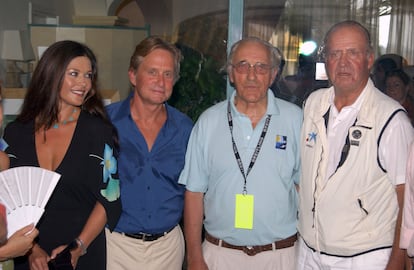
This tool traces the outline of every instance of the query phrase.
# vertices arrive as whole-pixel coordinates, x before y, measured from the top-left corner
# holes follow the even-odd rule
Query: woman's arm
[[[0,171],[8,169],[10,165],[10,162],[9,158],[5,152],[1,151],[0,152]]]
[[[6,243],[7,239],[7,226],[6,213],[6,209],[4,205],[2,204],[0,204],[0,246],[4,245]]]
[[[0,261],[4,261],[8,259],[24,255],[32,248],[34,239],[38,236],[38,231],[32,223],[31,225],[26,226],[21,229],[17,231],[7,240],[6,244],[0,247]]]
[[[75,267],[80,256],[84,255],[87,248],[90,244],[98,235],[103,229],[107,221],[106,212],[104,208],[101,203],[97,202],[88,219],[82,231],[77,239],[78,243],[77,248],[71,251],[72,255],[72,265]],[[57,254],[61,252],[66,246],[60,246],[52,251],[51,259],[55,258]]]

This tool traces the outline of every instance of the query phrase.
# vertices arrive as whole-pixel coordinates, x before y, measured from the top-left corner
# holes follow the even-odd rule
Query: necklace
[[[74,122],[75,120],[74,116],[77,111],[77,110],[78,109],[74,108],[72,113],[70,117],[69,118],[65,120],[60,123],[59,122],[54,124],[53,127],[55,129],[59,128],[59,125],[66,125],[67,123]]]

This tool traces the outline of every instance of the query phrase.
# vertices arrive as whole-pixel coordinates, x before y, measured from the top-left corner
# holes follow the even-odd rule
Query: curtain
[[[394,53],[400,55],[407,60],[409,65],[414,65],[414,50],[413,46],[414,38],[413,32],[414,22],[414,2],[411,0],[391,0],[391,12],[388,44],[386,51],[388,53]]]
[[[283,51],[287,60],[287,70],[292,71],[297,64],[299,46],[303,41],[312,40],[321,45],[325,34],[332,25],[343,20],[355,20],[361,23],[370,31],[373,46],[376,50],[379,45],[379,16],[380,10],[383,0],[315,0],[311,1],[307,0],[287,0],[285,4],[285,9],[273,34],[270,38],[271,43]],[[408,2],[413,0],[399,0]]]

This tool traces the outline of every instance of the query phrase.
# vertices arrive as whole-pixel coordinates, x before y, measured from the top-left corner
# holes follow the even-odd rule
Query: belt
[[[287,238],[282,240],[276,241],[273,243],[265,245],[253,246],[238,246],[230,244],[211,235],[207,232],[205,234],[205,239],[209,242],[215,245],[223,247],[242,251],[248,255],[253,256],[261,252],[273,250],[277,249],[281,249],[291,247],[293,246],[297,239],[297,234],[291,236]]]
[[[154,241],[166,235],[174,229],[176,227],[174,227],[165,232],[157,234],[150,234],[141,232],[139,233],[121,233],[124,235],[131,238],[143,240],[141,241]]]

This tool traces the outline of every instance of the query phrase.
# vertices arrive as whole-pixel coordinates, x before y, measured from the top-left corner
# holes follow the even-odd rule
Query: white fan
[[[4,204],[7,212],[8,236],[9,237],[15,232],[23,227],[32,223],[37,224],[43,214],[45,206],[60,178],[60,174],[38,167],[24,166],[22,167],[16,167],[0,172],[0,202]]]

